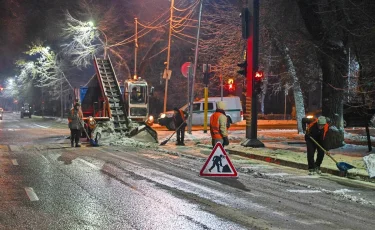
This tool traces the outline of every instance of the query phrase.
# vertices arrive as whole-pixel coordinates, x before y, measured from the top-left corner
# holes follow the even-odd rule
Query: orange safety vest
[[[83,118],[83,114],[81,109],[79,109],[78,114],[79,118],[82,119]],[[70,111],[70,112],[73,117],[74,113],[74,109],[73,107]],[[68,123],[71,123],[72,121],[73,120],[68,117]]]
[[[210,118],[210,131],[212,139],[223,139],[223,137],[221,133],[219,128],[220,126],[219,122],[219,118],[222,113],[218,112],[216,112],[212,114]]]
[[[323,132],[324,130],[323,135],[323,140],[325,139],[326,133],[327,133],[329,129],[329,125],[327,123],[324,125]],[[318,119],[314,119],[316,120],[314,121],[308,125],[307,130],[308,131],[313,125],[317,123]]]
[[[186,120],[186,119],[182,110],[180,108],[179,111],[181,117],[184,123]]]

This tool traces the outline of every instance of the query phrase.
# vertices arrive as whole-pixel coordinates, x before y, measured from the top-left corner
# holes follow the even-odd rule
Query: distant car
[[[31,112],[31,107],[28,103],[24,103],[23,107],[21,109],[20,117],[23,118],[26,116],[29,116],[27,117],[31,118],[32,110]]]

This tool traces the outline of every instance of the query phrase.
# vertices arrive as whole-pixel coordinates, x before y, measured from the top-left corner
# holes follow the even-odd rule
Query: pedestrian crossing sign
[[[206,161],[200,172],[200,176],[211,177],[238,177],[237,171],[236,170],[230,160],[229,157],[220,142],[218,142],[213,149],[213,150]]]

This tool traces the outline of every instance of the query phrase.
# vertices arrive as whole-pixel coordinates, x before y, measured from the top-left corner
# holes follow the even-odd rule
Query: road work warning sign
[[[230,160],[221,143],[218,142],[213,149],[213,150],[209,156],[200,172],[200,176],[211,177],[238,177],[237,171],[236,170]]]

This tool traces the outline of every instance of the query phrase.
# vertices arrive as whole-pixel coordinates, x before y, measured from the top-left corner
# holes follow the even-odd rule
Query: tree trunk
[[[292,79],[293,91],[296,109],[296,113],[297,127],[298,133],[303,133],[302,124],[302,119],[305,115],[305,110],[303,96],[301,88],[297,74],[293,61],[289,55],[289,51],[287,47],[285,47],[284,50],[284,58],[287,64],[287,68],[290,75]]]
[[[264,115],[264,103],[267,92],[268,84],[268,77],[267,78],[264,78],[262,84],[261,96],[260,100],[261,114]],[[265,73],[269,76],[270,69],[272,61],[271,58],[272,46],[269,46],[268,51],[268,55],[265,67],[264,72]]]
[[[293,88],[294,99],[295,101],[296,113],[297,127],[298,133],[303,133],[302,123],[302,119],[305,115],[305,110],[303,96],[301,88],[295,67],[292,59],[289,53],[289,49],[279,40],[275,38],[274,39],[276,45],[283,55],[287,68],[288,72],[291,77]]]
[[[332,128],[326,138],[326,144],[329,149],[336,148],[344,145],[343,112],[344,91],[346,84],[345,76],[347,76],[348,70],[348,58],[346,54],[347,31],[340,24],[340,18],[344,17],[343,13],[344,9],[341,1],[333,1],[329,2],[322,0],[317,0],[313,1],[307,0],[298,0],[298,4],[307,29],[316,43],[321,68],[323,76],[322,85],[322,115],[329,117],[332,125],[338,128]],[[328,14],[323,12],[332,12]]]
[[[332,130],[332,132],[327,137],[327,141],[326,146],[331,149],[340,147],[344,145],[344,138],[343,115],[343,108],[344,92],[345,82],[343,76],[347,73],[347,69],[344,65],[336,63],[347,63],[347,57],[343,49],[337,49],[340,47],[333,47],[325,44],[321,53],[320,57],[323,76],[322,93],[322,115],[331,118],[331,126],[335,126],[337,128]]]

